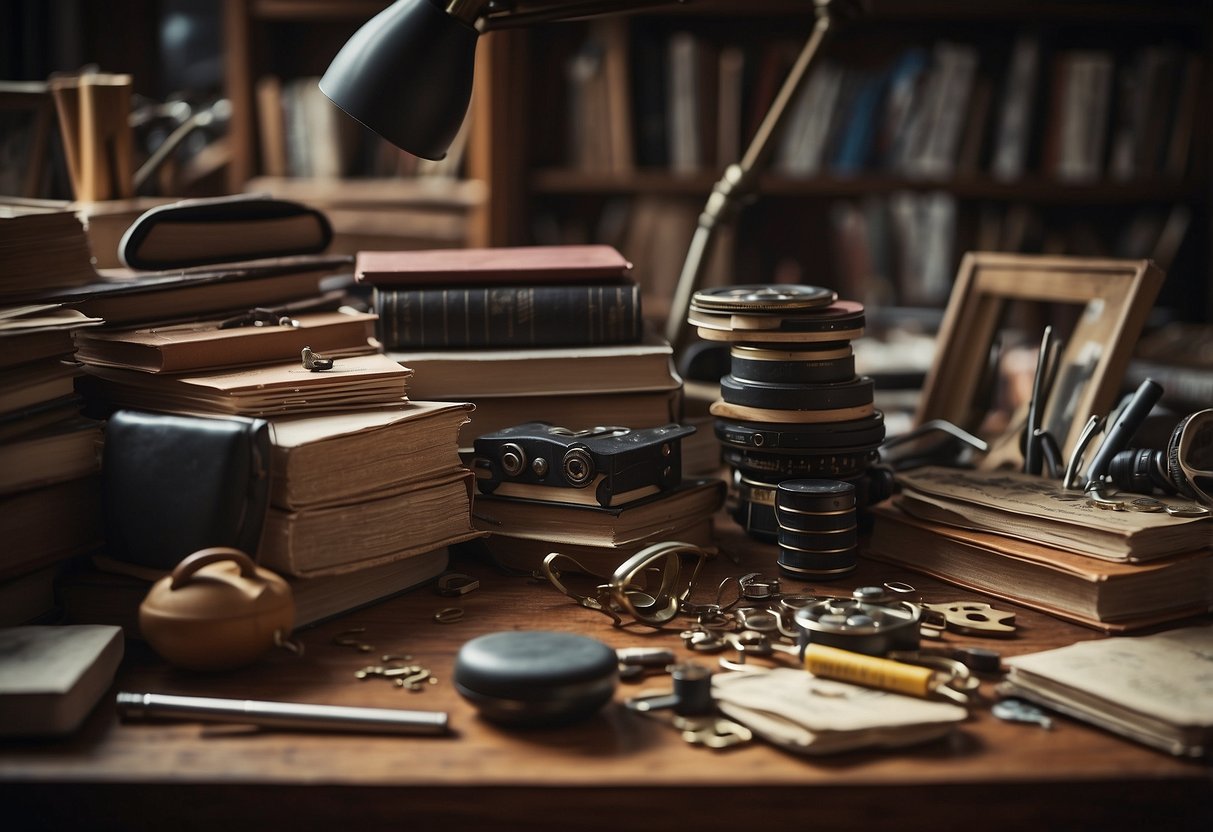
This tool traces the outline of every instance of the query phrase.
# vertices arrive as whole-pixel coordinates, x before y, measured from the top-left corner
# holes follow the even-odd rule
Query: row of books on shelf
[[[300,178],[394,178],[407,177],[451,179],[461,175],[468,133],[467,121],[442,161],[425,160],[394,147],[338,108],[318,88],[319,77],[308,76],[286,79],[267,74],[258,79],[255,91],[259,143],[263,172],[269,176]]]
[[[827,54],[815,63],[790,106],[773,153],[772,168],[791,177],[845,176],[874,171],[921,179],[984,175],[1010,182],[1035,173],[1064,182],[1124,181],[1163,176],[1179,181],[1188,169],[1194,120],[1199,110],[1203,57],[1174,43],[1147,43],[1127,53],[1053,43],[1031,31],[994,47],[944,40],[910,46],[874,65],[868,57]],[[585,41],[568,62],[569,126],[568,164],[580,170],[619,173],[641,168],[666,168],[677,173],[719,170],[737,160],[771,104],[797,53],[796,44],[776,42],[757,48],[684,31],[665,33],[613,21],[591,24]]]

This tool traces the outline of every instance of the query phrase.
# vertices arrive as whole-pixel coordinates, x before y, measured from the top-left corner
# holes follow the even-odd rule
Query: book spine
[[[610,344],[634,343],[642,336],[640,289],[633,282],[595,285],[561,286],[374,289],[374,306],[379,315],[378,334],[386,349],[457,347],[505,347]]]

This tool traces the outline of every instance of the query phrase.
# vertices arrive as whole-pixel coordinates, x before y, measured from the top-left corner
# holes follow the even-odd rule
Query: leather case
[[[255,556],[268,505],[270,470],[269,426],[265,420],[240,417],[200,417],[118,410],[107,421],[102,464],[102,486],[106,541],[111,558],[167,571],[191,553],[208,547],[229,546]]]

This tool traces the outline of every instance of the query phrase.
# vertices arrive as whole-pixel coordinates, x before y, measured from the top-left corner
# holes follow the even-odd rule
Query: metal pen
[[[437,735],[449,732],[447,712],[325,705],[285,702],[246,700],[141,693],[119,692],[116,697],[117,709],[123,718],[165,717],[273,727],[323,731]]]

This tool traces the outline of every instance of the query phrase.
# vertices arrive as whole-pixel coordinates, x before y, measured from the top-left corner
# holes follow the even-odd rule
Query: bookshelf
[[[472,113],[466,134],[441,163],[425,162],[392,147],[332,105],[314,85],[342,44],[368,19],[390,4],[385,0],[224,0],[225,92],[232,105],[228,191],[260,191],[310,204],[325,211],[334,227],[333,250],[351,253],[361,249],[444,247],[488,244],[490,218],[484,169],[489,159],[475,146],[486,138]],[[491,76],[478,83],[476,100],[488,98]]]
[[[1213,11],[1207,5],[1178,2],[988,2],[873,0],[868,16],[842,27],[820,57],[804,95],[817,104],[789,117],[797,141],[778,142],[754,202],[744,209],[709,271],[709,281],[744,283],[784,280],[823,283],[875,305],[942,308],[962,252],[975,249],[1156,258],[1170,273],[1158,304],[1163,315],[1186,320],[1213,321],[1210,230],[1211,146],[1206,99],[1210,88]],[[672,289],[695,219],[720,172],[744,147],[786,54],[798,47],[812,26],[811,4],[764,0],[744,4],[707,1],[627,16],[494,33],[486,39],[512,56],[497,67],[495,81],[512,99],[497,115],[509,129],[493,133],[491,170],[512,174],[491,187],[493,209],[509,219],[491,232],[500,244],[611,241],[636,262],[651,314],[659,314]],[[897,127],[889,104],[895,88],[908,102]],[[1023,100],[1018,133],[1007,102],[1017,94]]]

